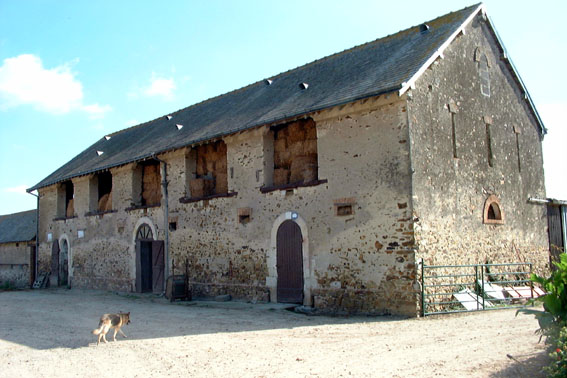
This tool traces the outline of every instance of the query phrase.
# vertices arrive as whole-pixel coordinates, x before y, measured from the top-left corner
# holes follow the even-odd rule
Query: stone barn
[[[22,212],[0,216],[0,287],[21,288],[31,287],[35,275],[36,253],[36,246],[37,216],[36,209]]]
[[[187,271],[194,296],[230,295],[243,300],[300,303],[328,312],[417,314],[419,307],[418,263],[443,264],[531,261],[539,272],[548,268],[549,254],[545,206],[528,202],[529,197],[545,198],[541,140],[546,132],[528,93],[480,3],[377,40],[349,49],[152,120],[105,136],[29,190],[39,191],[39,270],[52,271],[52,283],[76,287],[138,292],[163,293],[167,277]]]

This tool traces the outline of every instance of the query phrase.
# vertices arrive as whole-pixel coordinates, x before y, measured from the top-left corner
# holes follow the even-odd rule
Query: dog
[[[114,333],[113,340],[116,341],[116,335],[119,331],[125,338],[127,337],[120,328],[126,324],[130,324],[130,312],[126,313],[121,312],[117,314],[105,314],[101,316],[98,327],[91,332],[95,335],[98,335],[97,345],[99,345],[101,338],[107,343],[106,336],[107,332],[112,328],[114,328]]]

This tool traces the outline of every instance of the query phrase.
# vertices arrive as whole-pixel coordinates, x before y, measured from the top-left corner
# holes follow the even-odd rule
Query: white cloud
[[[170,79],[165,78],[155,77],[153,74],[150,85],[143,90],[143,94],[147,96],[158,96],[162,97],[166,99],[173,99],[173,92],[176,88],[173,78],[168,78]]]
[[[77,80],[68,63],[49,69],[45,68],[40,58],[31,54],[23,54],[15,57],[5,59],[0,67],[0,109],[4,110],[21,105],[32,105],[38,110],[56,114],[64,114],[74,110],[84,111],[92,116],[99,117],[111,109],[108,105],[101,106],[97,104],[87,105],[83,104],[83,88],[81,82]]]
[[[89,114],[91,119],[98,119],[104,117],[104,115],[108,112],[112,110],[112,107],[108,105],[104,105],[102,106],[97,103],[90,105],[84,105],[82,106],[82,110]]]
[[[547,196],[563,200],[567,200],[567,175],[565,175],[565,162],[567,162],[567,150],[564,145],[567,140],[567,128],[565,128],[564,123],[567,118],[567,103],[557,103],[553,104],[542,104],[537,107],[541,117],[548,131],[543,141],[544,163]]]
[[[5,187],[4,192],[13,193],[23,194],[27,194],[26,189],[29,187],[25,185],[19,185],[21,186],[6,188]]]

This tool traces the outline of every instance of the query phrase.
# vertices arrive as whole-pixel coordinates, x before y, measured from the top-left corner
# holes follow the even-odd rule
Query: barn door
[[[59,286],[69,286],[68,277],[68,253],[69,247],[67,241],[63,239],[59,254]]]
[[[55,240],[52,245],[51,268],[50,282],[50,286],[57,286],[58,284],[59,262],[59,244],[57,240]]]
[[[30,266],[29,272],[30,276],[29,277],[29,283],[31,288],[36,278],[36,245],[30,246],[30,247],[30,255],[29,268]]]
[[[291,220],[287,220],[279,226],[277,233],[277,298],[278,302],[289,303],[303,303],[303,288],[304,284],[302,246],[302,235],[299,226]]]
[[[152,241],[144,240],[136,240],[136,292],[142,293],[145,292],[152,292],[153,287],[152,282]]]
[[[551,255],[550,256],[551,261],[559,262],[561,252],[565,250],[563,244],[563,237],[561,217],[561,207],[557,206],[547,205],[548,221],[548,228],[550,248]],[[556,269],[554,264],[551,269]]]
[[[160,293],[163,291],[164,275],[164,240],[159,240],[151,242],[152,260],[152,289],[154,293]]]

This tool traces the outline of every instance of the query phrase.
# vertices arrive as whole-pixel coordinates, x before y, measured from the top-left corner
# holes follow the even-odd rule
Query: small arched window
[[[504,216],[500,202],[497,196],[493,195],[490,195],[485,202],[483,214],[483,223],[488,224],[504,224]]]

